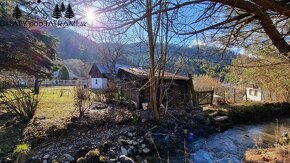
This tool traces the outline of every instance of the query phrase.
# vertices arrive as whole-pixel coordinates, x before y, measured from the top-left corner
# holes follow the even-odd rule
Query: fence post
[[[192,79],[192,75],[189,73],[188,72],[189,84],[189,88],[190,100],[190,104],[193,109],[195,107],[198,106],[198,104],[195,91],[194,88]]]
[[[234,103],[236,103],[236,90],[234,86],[233,90],[234,94]]]
[[[213,99],[214,93],[214,89],[212,89],[211,100],[211,105],[213,105]]]

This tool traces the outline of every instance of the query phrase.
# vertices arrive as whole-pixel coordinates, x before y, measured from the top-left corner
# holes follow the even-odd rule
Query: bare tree
[[[110,72],[111,73],[116,74],[116,65],[124,55],[124,47],[127,42],[126,36],[122,35],[115,35],[113,34],[109,31],[105,32],[100,32],[96,33],[93,35],[95,40],[99,43],[97,48],[98,52],[96,53],[100,54],[101,60],[101,64],[103,64]]]
[[[157,15],[162,12],[173,13],[177,13],[174,24],[170,24],[173,28],[173,32],[185,38],[191,37],[197,35],[199,39],[205,39],[221,46],[228,47],[249,45],[255,43],[269,43],[274,45],[283,57],[284,56],[288,61],[290,58],[290,46],[286,39],[289,38],[289,27],[290,5],[288,1],[284,0],[204,0],[187,0],[183,1],[177,0],[170,1],[156,0],[149,1],[151,8],[149,13],[146,7],[147,1],[146,2],[139,0],[123,0],[119,1],[115,0],[104,1],[92,0],[92,5],[98,4],[95,6],[99,8],[98,13],[102,13],[106,17],[112,15],[116,17],[117,15],[117,19],[110,19],[103,23],[90,28],[100,30],[117,29],[121,32],[126,32],[131,27],[137,25],[135,24],[142,25],[142,20],[147,20],[148,15]],[[159,7],[161,3],[168,3],[168,8],[162,8]]]

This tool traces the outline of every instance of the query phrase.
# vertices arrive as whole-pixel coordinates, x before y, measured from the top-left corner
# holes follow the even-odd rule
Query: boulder
[[[49,159],[50,155],[48,154],[47,154],[43,156],[44,161],[45,160]]]
[[[66,160],[71,162],[75,160],[75,158],[69,154],[65,154],[62,156],[64,156]]]
[[[77,159],[77,163],[86,163],[87,162],[85,158],[83,157],[81,157]]]
[[[86,159],[88,163],[94,163],[99,162],[100,153],[101,152],[97,149],[89,151],[86,155],[85,158]]]
[[[120,162],[123,163],[136,163],[133,161],[134,160],[124,155],[121,155],[119,158]]]
[[[147,148],[145,148],[141,151],[145,154],[151,153],[149,152],[151,151]]]
[[[127,155],[128,153],[128,151],[125,147],[121,146],[121,154],[123,155]]]

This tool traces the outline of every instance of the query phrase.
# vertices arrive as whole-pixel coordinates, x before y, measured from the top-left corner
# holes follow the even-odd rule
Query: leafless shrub
[[[78,111],[79,115],[79,117],[83,116],[88,109],[92,106],[93,102],[92,96],[88,88],[84,88],[81,86],[76,86],[74,90],[74,105]]]
[[[4,107],[8,112],[16,114],[16,116],[19,120],[28,121],[33,118],[34,115],[38,106],[39,100],[38,95],[32,94],[34,93],[30,90],[24,88],[18,87],[15,88],[1,93],[1,98],[2,104],[6,107]]]

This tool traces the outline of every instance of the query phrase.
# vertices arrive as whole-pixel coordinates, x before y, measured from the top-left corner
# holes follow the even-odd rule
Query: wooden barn
[[[120,80],[120,86],[121,84],[120,92],[121,96],[126,99],[135,102],[137,107],[141,109],[142,103],[146,103],[150,102],[150,96],[149,81],[148,76],[149,78],[149,70],[138,68],[120,68],[118,72],[118,76]],[[159,86],[158,94],[162,91],[166,90],[167,95],[163,101],[168,101],[169,104],[175,104],[189,101],[188,97],[188,88],[189,78],[175,74],[167,72],[165,72],[163,78],[165,87],[161,89]]]

